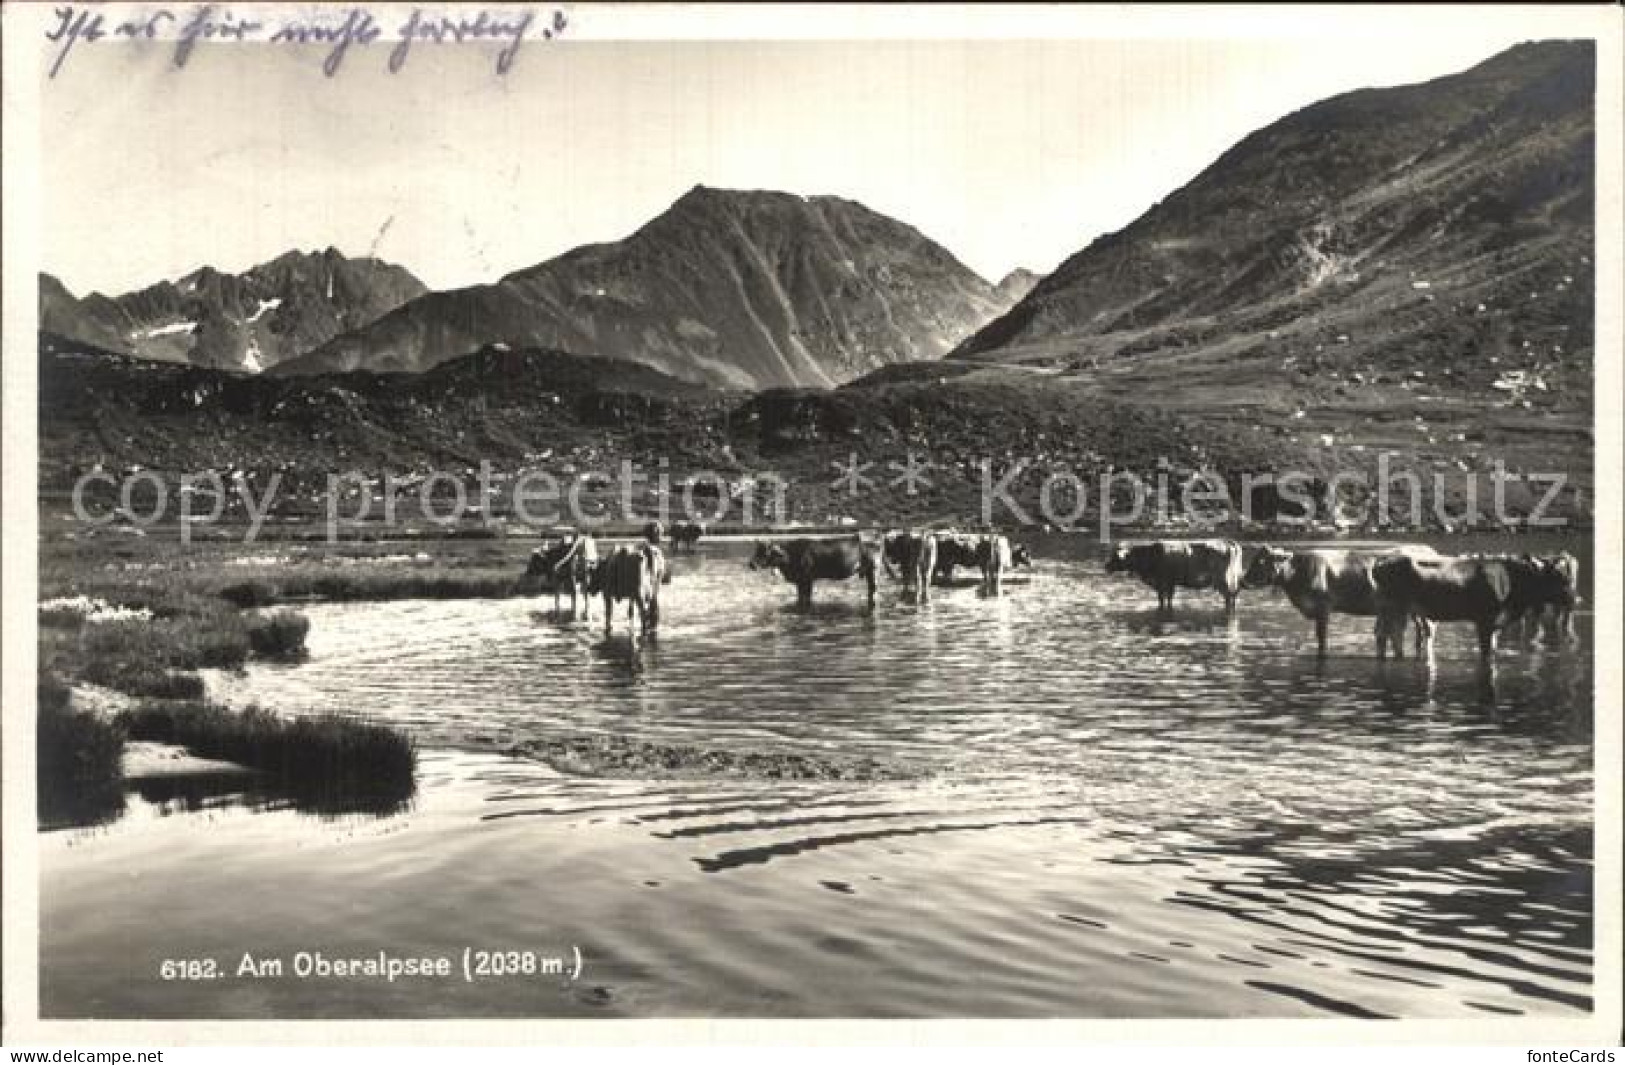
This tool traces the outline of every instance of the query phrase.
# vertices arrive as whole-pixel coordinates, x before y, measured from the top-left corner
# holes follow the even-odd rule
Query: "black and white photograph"
[[[5,4],[5,775],[7,1036],[145,1022],[333,1022],[900,1021],[1107,1022],[1337,1022],[1345,1040],[1399,1021],[1501,1041],[1603,1045],[1620,1034],[1620,11],[1609,6],[1438,10],[454,4]]]

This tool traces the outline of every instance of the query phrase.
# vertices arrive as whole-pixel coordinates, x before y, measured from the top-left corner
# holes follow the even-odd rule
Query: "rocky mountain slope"
[[[40,275],[40,330],[114,352],[149,359],[255,373],[310,350],[337,335],[362,326],[428,290],[404,268],[372,258],[351,259],[331,248],[315,253],[291,252],[237,275],[205,267],[176,281],[166,281],[113,298],[95,294],[76,299],[56,277]]]
[[[681,378],[724,387],[831,386],[892,363],[938,358],[1013,301],[911,227],[841,198],[695,188],[623,241],[583,247],[491,284],[425,296],[276,370],[287,374],[358,369],[419,371],[492,343],[549,348],[636,361]]]
[[[472,500],[482,461],[507,499],[471,516],[515,525],[510,494],[520,472],[545,471],[566,487],[591,474],[616,476],[623,460],[635,463],[649,480],[632,504],[652,514],[661,500],[653,482],[664,473],[675,488],[700,470],[738,485],[770,473],[788,483],[787,511],[773,517],[794,522],[981,521],[982,459],[993,460],[1002,479],[1018,456],[1034,464],[1032,475],[1014,479],[1008,493],[1035,515],[1042,488],[1039,472],[1051,466],[1091,477],[1110,468],[1154,471],[1162,461],[1209,465],[1228,474],[1263,468],[1283,455],[1277,445],[1125,404],[1095,401],[1080,389],[1001,369],[937,363],[890,366],[836,389],[769,389],[754,393],[704,388],[639,365],[548,350],[487,348],[416,374],[245,375],[127,358],[47,335],[39,357],[41,519],[58,531],[86,530],[72,518],[71,487],[89,471],[107,475],[87,489],[103,503],[117,502],[116,481],[136,471],[166,479],[172,505],[180,496],[180,478],[217,474],[228,488],[227,522],[246,519],[235,483],[277,491],[271,523],[308,528],[322,516],[329,476],[362,477],[375,493],[386,472],[417,489],[434,473],[466,481]],[[620,513],[619,489],[582,482],[589,512]],[[867,471],[862,492],[837,484],[837,466],[856,459]],[[898,480],[894,466],[911,456],[928,465],[914,491]],[[358,513],[360,502],[348,480],[343,513]],[[401,513],[407,523],[423,521],[407,500]],[[743,517],[736,502],[727,520]]]
[[[1357,464],[1362,454],[1391,449],[1418,455],[1433,466],[1483,466],[1511,447],[1525,467],[1553,461],[1589,467],[1592,398],[1595,48],[1589,41],[1523,44],[1462,73],[1417,85],[1358,91],[1309,106],[1245,138],[1194,179],[1121,231],[1102,237],[1067,260],[1006,314],[960,345],[953,357],[1038,369],[1087,384],[1103,396],[1127,396],[1180,412],[1255,426]]]

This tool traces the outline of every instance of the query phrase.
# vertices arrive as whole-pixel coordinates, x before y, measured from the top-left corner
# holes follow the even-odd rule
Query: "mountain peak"
[[[908,226],[848,200],[764,190],[721,189],[699,184],[622,241],[579,248],[541,264],[509,274],[498,284],[432,294],[281,369],[287,373],[359,368],[418,371],[497,342],[519,347],[537,346],[639,362],[685,380],[732,388],[835,385],[895,362],[934,359],[1011,303],[941,247]]]
[[[680,211],[686,208],[723,209],[746,211],[773,208],[793,208],[827,200],[834,201],[833,197],[807,197],[783,191],[762,189],[736,189],[696,184],[672,203],[671,211]]]
[[[995,287],[997,293],[1012,304],[1025,297],[1041,279],[1040,275],[1024,267],[1017,267],[1005,275]]]

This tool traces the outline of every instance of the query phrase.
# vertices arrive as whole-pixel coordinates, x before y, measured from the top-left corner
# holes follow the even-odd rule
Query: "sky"
[[[495,72],[496,45],[416,50],[399,73],[388,74],[382,48],[351,51],[335,78],[321,75],[327,48],[245,44],[200,46],[180,71],[152,44],[81,45],[41,91],[42,265],[77,293],[126,291],[209,264],[235,272],[294,248],[371,254],[406,266],[433,289],[488,282],[583,244],[622,239],[696,184],[843,196],[915,226],[992,282],[1019,265],[1044,273],[1100,235],[1120,228],[1193,177],[1244,135],[1314,101],[1354,88],[1409,83],[1460,71],[1516,43],[1517,37],[1465,19],[1449,36],[1374,34],[1315,39],[866,41],[527,41],[504,76]]]

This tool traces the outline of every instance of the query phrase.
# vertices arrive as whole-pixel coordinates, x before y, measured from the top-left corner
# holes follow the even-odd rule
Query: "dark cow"
[[[1514,633],[1520,634],[1526,643],[1532,643],[1543,637],[1562,643],[1573,643],[1577,638],[1573,624],[1574,609],[1578,602],[1579,561],[1575,556],[1567,552],[1546,556],[1477,554],[1468,557],[1521,563],[1514,568],[1514,572],[1527,573],[1532,569],[1539,571],[1548,593],[1537,597],[1540,601],[1524,605],[1517,615],[1508,619],[1502,630],[1510,636]]]
[[[584,616],[590,618],[591,593],[588,587],[598,563],[596,545],[592,536],[571,534],[557,541],[548,543],[533,552],[522,580],[525,584],[538,584],[544,589],[550,585],[553,591],[555,612],[559,611],[561,594],[566,588],[570,591],[572,615],[577,611],[578,595],[584,604]]]
[[[1372,571],[1378,590],[1377,656],[1385,656],[1385,643],[1392,642],[1396,657],[1403,657],[1401,637],[1405,621],[1414,614],[1426,620],[1424,646],[1430,648],[1433,622],[1470,622],[1475,626],[1481,657],[1488,662],[1495,654],[1497,633],[1512,621],[1572,602],[1574,594],[1566,565],[1554,559],[1523,557],[1441,557],[1425,559],[1401,555],[1377,562]]]
[[[955,569],[961,566],[980,568],[980,537],[950,530],[937,533],[937,557],[935,577],[940,584],[952,580]]]
[[[1026,546],[1018,543],[1013,543],[1011,547],[1012,567],[1017,568],[1031,569],[1033,563],[1030,551]]]
[[[1001,594],[1003,576],[1014,568],[1014,551],[1008,538],[1000,534],[990,534],[982,537],[977,546],[977,561],[982,574],[984,590],[993,595]]]
[[[642,631],[649,632],[658,627],[660,617],[659,590],[664,581],[666,566],[664,555],[658,546],[647,542],[618,548],[610,553],[596,569],[589,591],[593,594],[601,594],[604,600],[606,636],[612,631],[613,607],[616,602],[627,601],[629,629],[636,613]]]
[[[1579,602],[1579,560],[1570,552],[1562,552],[1542,559],[1560,584],[1562,589],[1552,606],[1547,631],[1561,642],[1572,644],[1578,639],[1573,620],[1574,612]]]
[[[1171,614],[1176,589],[1182,587],[1198,590],[1215,589],[1223,596],[1227,614],[1234,614],[1243,574],[1243,554],[1240,545],[1228,540],[1164,540],[1142,543],[1118,544],[1106,562],[1106,573],[1131,573],[1156,591],[1159,611]]]
[[[1378,614],[1377,590],[1372,570],[1377,561],[1400,553],[1422,557],[1436,557],[1436,552],[1426,545],[1398,545],[1392,548],[1370,551],[1319,549],[1292,552],[1267,546],[1260,548],[1241,579],[1243,588],[1275,587],[1281,589],[1301,615],[1314,622],[1319,657],[1327,656],[1329,617],[1333,613],[1376,618]],[[1424,638],[1423,622],[1418,618],[1416,634],[1419,651]]]
[[[699,522],[679,521],[672,524],[669,535],[673,552],[685,551],[692,552],[697,544],[704,536],[707,530],[705,524]]]
[[[934,532],[891,531],[882,538],[881,562],[889,577],[901,580],[905,586],[913,588],[922,600],[929,598],[930,585],[937,566],[938,538]]]
[[[830,539],[801,538],[775,542],[757,541],[749,568],[775,570],[796,587],[798,602],[804,606],[811,603],[813,585],[816,580],[846,580],[858,575],[865,581],[868,603],[873,606],[876,591],[877,549],[857,535]]]

